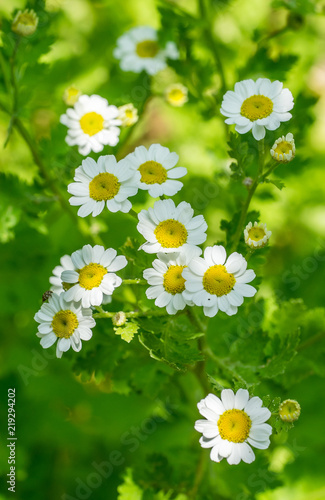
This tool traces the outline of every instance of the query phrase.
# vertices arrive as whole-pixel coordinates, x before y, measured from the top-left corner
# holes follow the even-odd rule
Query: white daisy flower
[[[176,252],[167,254],[161,253],[157,255],[158,259],[154,260],[152,264],[153,268],[144,270],[143,276],[151,286],[146,291],[146,295],[148,299],[156,299],[154,304],[158,307],[166,307],[167,313],[173,315],[178,311],[184,309],[186,305],[193,305],[192,301],[187,300],[182,296],[185,289],[185,280],[182,275],[183,269],[187,267],[189,263],[194,257],[198,257],[202,252],[200,248],[192,246],[180,253]]]
[[[75,267],[69,255],[64,255],[60,260],[60,264],[54,268],[52,272],[53,276],[49,277],[49,281],[52,285],[50,289],[56,294],[59,295],[67,289],[65,286],[66,284],[62,283],[61,277],[62,271],[71,271],[75,269]]]
[[[150,196],[156,198],[163,195],[173,196],[183,187],[183,183],[177,180],[187,174],[187,169],[184,167],[176,167],[179,157],[175,152],[171,152],[167,147],[164,147],[159,144],[152,144],[148,150],[143,146],[137,147],[134,152],[126,156],[124,160],[129,163],[130,168],[135,168],[140,172],[141,176],[139,188],[143,190],[148,190]]]
[[[74,206],[80,206],[78,212],[78,216],[85,217],[92,213],[93,217],[98,216],[104,209],[106,204],[107,209],[112,212],[116,212],[120,211],[127,214],[133,206],[127,197],[137,195],[140,178],[140,173],[131,168],[125,160],[117,161],[114,155],[100,156],[97,162],[89,157],[82,161],[82,165],[75,170],[75,182],[68,185],[68,192],[73,195],[69,200],[70,204]]]
[[[43,348],[50,348],[57,340],[56,354],[59,359],[71,346],[74,351],[79,352],[82,346],[82,340],[88,341],[92,336],[91,328],[95,326],[95,320],[93,319],[91,309],[86,308],[82,308],[80,304],[66,302],[62,294],[60,295],[53,293],[48,302],[43,304],[38,312],[35,314],[34,319],[39,323],[37,335],[41,339],[40,343]]]
[[[171,105],[175,107],[179,107],[183,106],[187,101],[188,103],[188,88],[183,85],[179,83],[175,83],[177,84],[173,84],[169,85],[165,91],[165,98],[167,102]]]
[[[131,103],[118,107],[118,111],[119,113],[118,118],[121,120],[122,126],[126,127],[130,127],[131,126],[137,122],[139,118],[138,113],[138,109]]]
[[[64,283],[73,284],[70,288],[62,294],[67,302],[75,301],[76,302],[81,301],[83,307],[98,306],[102,304],[106,296],[111,296],[115,288],[121,285],[122,279],[115,274],[115,272],[121,270],[127,265],[127,259],[123,256],[117,256],[116,250],[112,248],[105,250],[103,246],[97,245],[93,247],[86,245],[80,250],[76,251],[71,255],[71,259],[74,265],[74,271],[68,270],[62,272],[61,278]]]
[[[81,95],[73,108],[68,108],[65,114],[61,115],[60,122],[68,127],[68,133],[66,137],[67,144],[71,146],[77,145],[80,154],[86,156],[92,151],[96,153],[102,151],[105,145],[115,146],[119,140],[120,128],[121,122],[118,118],[118,108],[113,105],[109,105],[107,100],[97,95]]]
[[[236,314],[239,306],[243,303],[245,297],[250,297],[254,296],[256,292],[255,288],[247,284],[255,278],[255,274],[253,270],[247,270],[247,262],[243,256],[236,252],[232,253],[226,261],[226,251],[224,247],[220,245],[215,245],[212,247],[207,247],[204,251],[204,258],[198,257],[192,259],[187,268],[183,270],[183,276],[186,280],[185,285],[184,297],[188,300],[192,300],[197,306],[203,306],[205,315],[209,317],[215,316],[219,310],[224,312],[230,316]]]
[[[120,66],[123,71],[130,71],[138,73],[144,70],[150,75],[154,75],[161,70],[167,67],[166,59],[179,59],[179,53],[174,42],[167,42],[164,49],[159,46],[157,32],[154,28],[146,26],[139,26],[130,30],[117,39],[117,46],[114,51],[114,57],[120,60]]]
[[[265,137],[265,129],[270,130],[275,130],[279,127],[281,122],[288,121],[292,116],[289,112],[294,106],[292,93],[287,89],[283,89],[283,83],[276,81],[272,82],[268,79],[263,78],[259,78],[255,83],[252,79],[239,82],[235,84],[235,91],[227,91],[224,96],[221,108],[221,113],[228,118],[224,121],[228,124],[236,124],[235,130],[240,134],[244,134],[251,130],[255,139],[260,140]]]
[[[195,429],[204,435],[200,438],[200,443],[203,448],[211,448],[210,457],[214,462],[219,462],[225,457],[230,465],[237,465],[242,460],[247,463],[253,463],[255,456],[251,446],[260,449],[267,449],[271,443],[269,439],[272,432],[272,428],[269,424],[265,423],[271,416],[270,410],[262,406],[262,400],[258,397],[253,397],[249,398],[249,394],[247,390],[239,389],[236,394],[230,389],[226,389],[221,392],[221,399],[211,393],[197,404],[200,414],[206,418],[195,422]]]
[[[190,246],[196,246],[201,244],[205,241],[207,236],[205,232],[207,228],[207,224],[202,215],[194,216],[194,211],[188,202],[182,202],[176,207],[172,199],[156,201],[153,208],[147,210],[143,210],[138,214],[139,222],[136,229],[144,236],[147,241],[139,248],[148,253],[156,253],[160,252],[167,253],[185,251]]]
[[[292,133],[288,133],[288,134],[277,139],[272,147],[270,151],[271,156],[278,162],[289,162],[293,160],[295,156],[295,151],[296,153],[294,138]]]
[[[267,227],[265,223],[259,223],[255,221],[253,225],[252,222],[249,222],[244,231],[244,236],[245,242],[249,247],[254,249],[259,247],[260,248],[265,246],[268,242],[273,232],[267,230]]]

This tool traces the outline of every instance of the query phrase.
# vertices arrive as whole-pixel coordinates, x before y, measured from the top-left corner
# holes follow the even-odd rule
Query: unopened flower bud
[[[112,322],[114,326],[119,326],[117,327],[123,326],[126,322],[127,321],[126,314],[122,311],[118,312],[112,317]]]
[[[24,12],[20,11],[16,15],[12,23],[12,31],[19,35],[23,36],[27,36],[31,35],[36,31],[39,19],[34,10],[30,9],[30,10],[26,9]]]
[[[301,408],[299,404],[296,400],[287,399],[280,404],[279,411],[279,415],[281,419],[282,420],[286,422],[291,422],[296,421],[299,417],[301,412]]]

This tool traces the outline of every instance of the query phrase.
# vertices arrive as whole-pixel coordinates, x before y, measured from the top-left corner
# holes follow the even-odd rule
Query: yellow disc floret
[[[262,240],[265,236],[266,235],[265,231],[262,227],[258,227],[254,226],[252,228],[248,230],[248,235],[250,239],[254,241],[258,241]]]
[[[272,113],[273,109],[273,102],[268,97],[261,95],[254,95],[246,99],[245,99],[241,107],[241,115],[247,118],[252,121],[256,121],[256,120],[268,117]]]
[[[178,221],[173,219],[167,219],[167,220],[160,222],[155,229],[154,232],[158,242],[160,243],[163,248],[176,248],[180,247],[186,243],[187,239],[187,231],[184,225]]]
[[[242,410],[234,409],[225,411],[220,417],[217,423],[220,435],[222,439],[237,443],[242,443],[248,438],[250,429],[252,424],[250,417]]]
[[[182,275],[182,271],[187,266],[175,265],[171,265],[166,272],[163,277],[164,277],[163,285],[166,291],[171,294],[174,295],[178,293],[182,293],[185,289],[185,280]]]
[[[54,315],[51,326],[52,326],[53,331],[58,338],[70,338],[78,326],[79,324],[76,314],[70,310],[61,310]]]
[[[139,42],[136,47],[136,52],[139,57],[144,58],[152,58],[156,56],[159,51],[159,46],[157,42],[153,40],[144,40],[146,41]]]
[[[158,184],[163,184],[167,179],[167,172],[165,168],[159,163],[152,160],[150,160],[140,165],[138,169],[141,174],[141,182],[150,185],[157,183]]]
[[[107,269],[101,265],[97,263],[90,263],[82,268],[79,272],[79,285],[83,288],[90,290],[97,287],[101,284],[103,278],[107,273]]]
[[[227,272],[225,266],[221,265],[215,265],[208,268],[203,277],[203,286],[206,291],[211,294],[219,296],[219,297],[228,294],[233,288],[236,282],[233,274]]]
[[[92,179],[92,180],[89,184],[89,196],[93,199],[97,201],[105,201],[113,199],[118,193],[120,188],[120,184],[117,177],[115,175],[108,173],[100,173]]]
[[[301,409],[301,408],[299,404],[296,400],[294,400],[289,399],[282,402],[279,408],[279,415],[280,417],[283,421],[292,422],[298,419],[300,415]]]
[[[85,134],[92,136],[103,130],[104,126],[104,118],[99,114],[95,112],[89,112],[82,116],[80,120],[80,124],[81,128]]]

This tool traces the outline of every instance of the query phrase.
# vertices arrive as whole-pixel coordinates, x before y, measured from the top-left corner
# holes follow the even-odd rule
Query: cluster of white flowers
[[[168,314],[173,315],[189,306],[201,306],[206,317],[213,317],[220,311],[229,316],[236,314],[244,299],[255,295],[257,290],[249,284],[255,277],[255,272],[247,267],[247,260],[236,251],[227,256],[226,249],[221,245],[208,246],[203,250],[200,246],[206,242],[207,223],[202,215],[195,215],[192,206],[184,201],[176,205],[173,200],[164,198],[175,195],[184,185],[179,179],[187,175],[187,169],[178,165],[179,156],[160,144],[153,144],[148,148],[140,146],[119,161],[112,155],[100,156],[97,161],[88,156],[75,171],[74,182],[68,185],[71,205],[79,207],[78,217],[97,216],[106,208],[111,212],[129,213],[133,207],[129,199],[144,189],[152,198],[160,198],[150,208],[141,210],[138,214],[137,230],[146,241],[138,249],[157,256],[151,267],[143,271],[143,276],[150,286],[146,291],[147,299],[154,299],[156,307],[165,308]],[[57,342],[57,357],[69,349],[80,351],[82,342],[90,339],[95,322],[92,316],[92,308],[110,303],[114,291],[123,281],[116,273],[128,265],[124,255],[117,256],[116,250],[98,245],[85,245],[83,248],[63,257],[50,278],[52,294],[35,315],[42,347],[47,348]],[[247,390],[239,389],[236,394],[229,389],[222,391],[220,399],[211,393],[197,405],[205,420],[198,420],[194,428],[203,434],[200,441],[202,447],[211,449],[211,459],[219,463],[225,457],[229,464],[251,463],[255,457],[250,445],[262,449],[268,448],[272,427],[266,423],[271,414],[258,397],[250,398]],[[67,144],[77,145],[81,154],[87,156],[91,151],[98,153],[107,145],[114,146],[119,142],[120,126],[129,127],[138,120],[138,112],[132,103],[117,108],[98,95],[82,95],[80,90],[72,86],[65,91],[64,100],[70,107],[60,120],[68,127]],[[251,130],[256,141],[263,139],[266,130],[274,130],[290,119],[293,100],[292,93],[279,82],[260,78],[255,82],[249,79],[235,84],[235,91],[225,93],[221,108],[227,124],[235,124],[237,133],[243,134]],[[121,70],[137,72],[145,71],[152,75],[165,68],[167,59],[176,59],[180,56],[173,41],[160,47],[157,31],[149,27],[138,27],[132,29],[118,39],[114,54],[120,61]],[[271,235],[264,223],[250,222],[244,230],[244,240],[251,251],[266,246]],[[289,133],[276,141],[271,150],[272,157],[279,162],[289,162],[295,157],[294,137]],[[165,92],[165,100],[177,108],[188,101],[187,88],[180,83],[171,85]],[[281,418],[291,421],[299,416],[300,408],[289,400],[281,405]],[[115,325],[124,324],[127,316],[121,311],[114,320]],[[25,13],[26,22],[34,19]]]
[[[39,323],[37,335],[41,338],[42,347],[47,348],[51,346],[57,341],[57,357],[61,357],[63,352],[67,351],[71,346],[74,351],[81,351],[81,340],[89,340],[92,336],[91,328],[95,326],[95,321],[92,317],[92,307],[110,302],[114,289],[121,285],[122,279],[114,273],[128,265],[125,256],[117,256],[117,252],[112,248],[105,250],[104,246],[96,245],[86,245],[81,249],[76,251],[70,256],[66,255],[61,258],[60,265],[53,270],[53,275],[50,279],[53,294],[48,298],[48,303],[44,303],[36,314],[34,319]]]

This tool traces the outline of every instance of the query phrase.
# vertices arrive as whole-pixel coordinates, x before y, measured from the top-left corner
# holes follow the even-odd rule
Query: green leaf
[[[116,327],[114,328],[115,332],[116,335],[120,335],[123,340],[129,343],[133,339],[135,334],[138,333],[139,327],[139,325],[134,321],[128,321],[126,324],[121,327]]]
[[[143,496],[143,490],[134,482],[133,478],[132,469],[128,468],[124,477],[124,482],[117,488],[118,494],[118,500],[142,500]]]
[[[271,179],[267,178],[263,181],[266,183],[270,183],[274,185],[280,190],[282,190],[285,186],[285,185],[281,180],[277,179]]]

